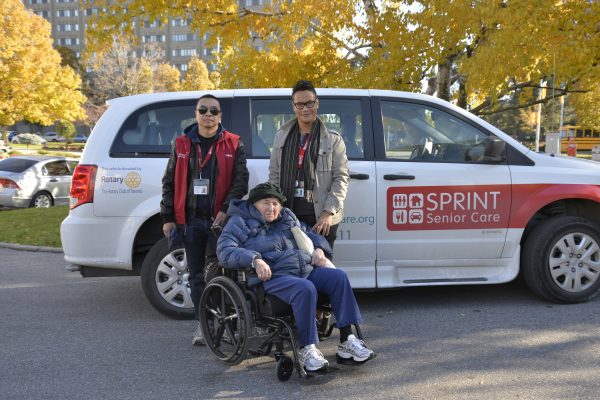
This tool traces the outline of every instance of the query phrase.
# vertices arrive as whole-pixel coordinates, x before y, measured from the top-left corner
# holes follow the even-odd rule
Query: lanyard
[[[215,146],[215,143],[213,143],[210,148],[207,154],[205,159],[203,160],[202,154],[201,147],[200,145],[197,146],[198,156],[198,158],[199,176],[201,176],[202,170],[203,168],[209,160],[212,154],[213,150]]]
[[[298,169],[301,170],[303,165],[305,152],[306,152],[310,139],[310,133],[306,135],[306,139],[304,145],[299,147],[298,160]]]

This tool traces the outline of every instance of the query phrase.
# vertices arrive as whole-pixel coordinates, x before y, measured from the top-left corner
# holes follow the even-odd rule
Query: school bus
[[[562,127],[561,132],[561,152],[567,152],[568,146],[570,141],[570,137],[573,137],[573,140],[576,146],[577,151],[591,151],[595,145],[600,145],[600,130],[578,126],[567,125]]]

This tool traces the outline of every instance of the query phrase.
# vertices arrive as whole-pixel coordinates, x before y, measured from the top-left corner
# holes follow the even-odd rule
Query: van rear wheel
[[[189,273],[185,256],[185,251],[182,247],[170,252],[167,238],[162,238],[153,246],[144,259],[142,266],[141,275],[142,288],[149,302],[161,313],[172,318],[181,319],[194,319],[194,311],[188,279]]]
[[[531,231],[524,245],[522,254],[521,263],[525,280],[530,289],[536,294],[548,300],[561,303],[576,303],[590,300],[600,293],[600,228],[595,224],[583,218],[568,216],[552,217],[542,222]]]

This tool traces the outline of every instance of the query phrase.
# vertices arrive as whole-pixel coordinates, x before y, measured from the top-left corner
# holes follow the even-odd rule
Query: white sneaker
[[[198,320],[198,324],[196,329],[193,335],[192,344],[195,346],[200,346],[205,345],[205,341],[203,335],[201,325],[201,324]]]
[[[329,366],[329,362],[325,359],[321,352],[316,348],[315,344],[311,344],[302,348],[299,352],[300,362],[304,367],[308,371],[316,371],[327,368]]]
[[[347,341],[338,345],[338,350],[337,355],[341,358],[348,361],[351,357],[355,362],[364,362],[370,359],[374,356],[373,350],[367,348],[362,340],[360,340],[352,334],[348,336]]]

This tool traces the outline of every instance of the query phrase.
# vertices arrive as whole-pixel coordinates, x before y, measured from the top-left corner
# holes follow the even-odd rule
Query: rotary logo
[[[138,187],[141,183],[141,177],[139,173],[135,172],[128,172],[124,179],[124,182],[128,187],[133,189]]]

